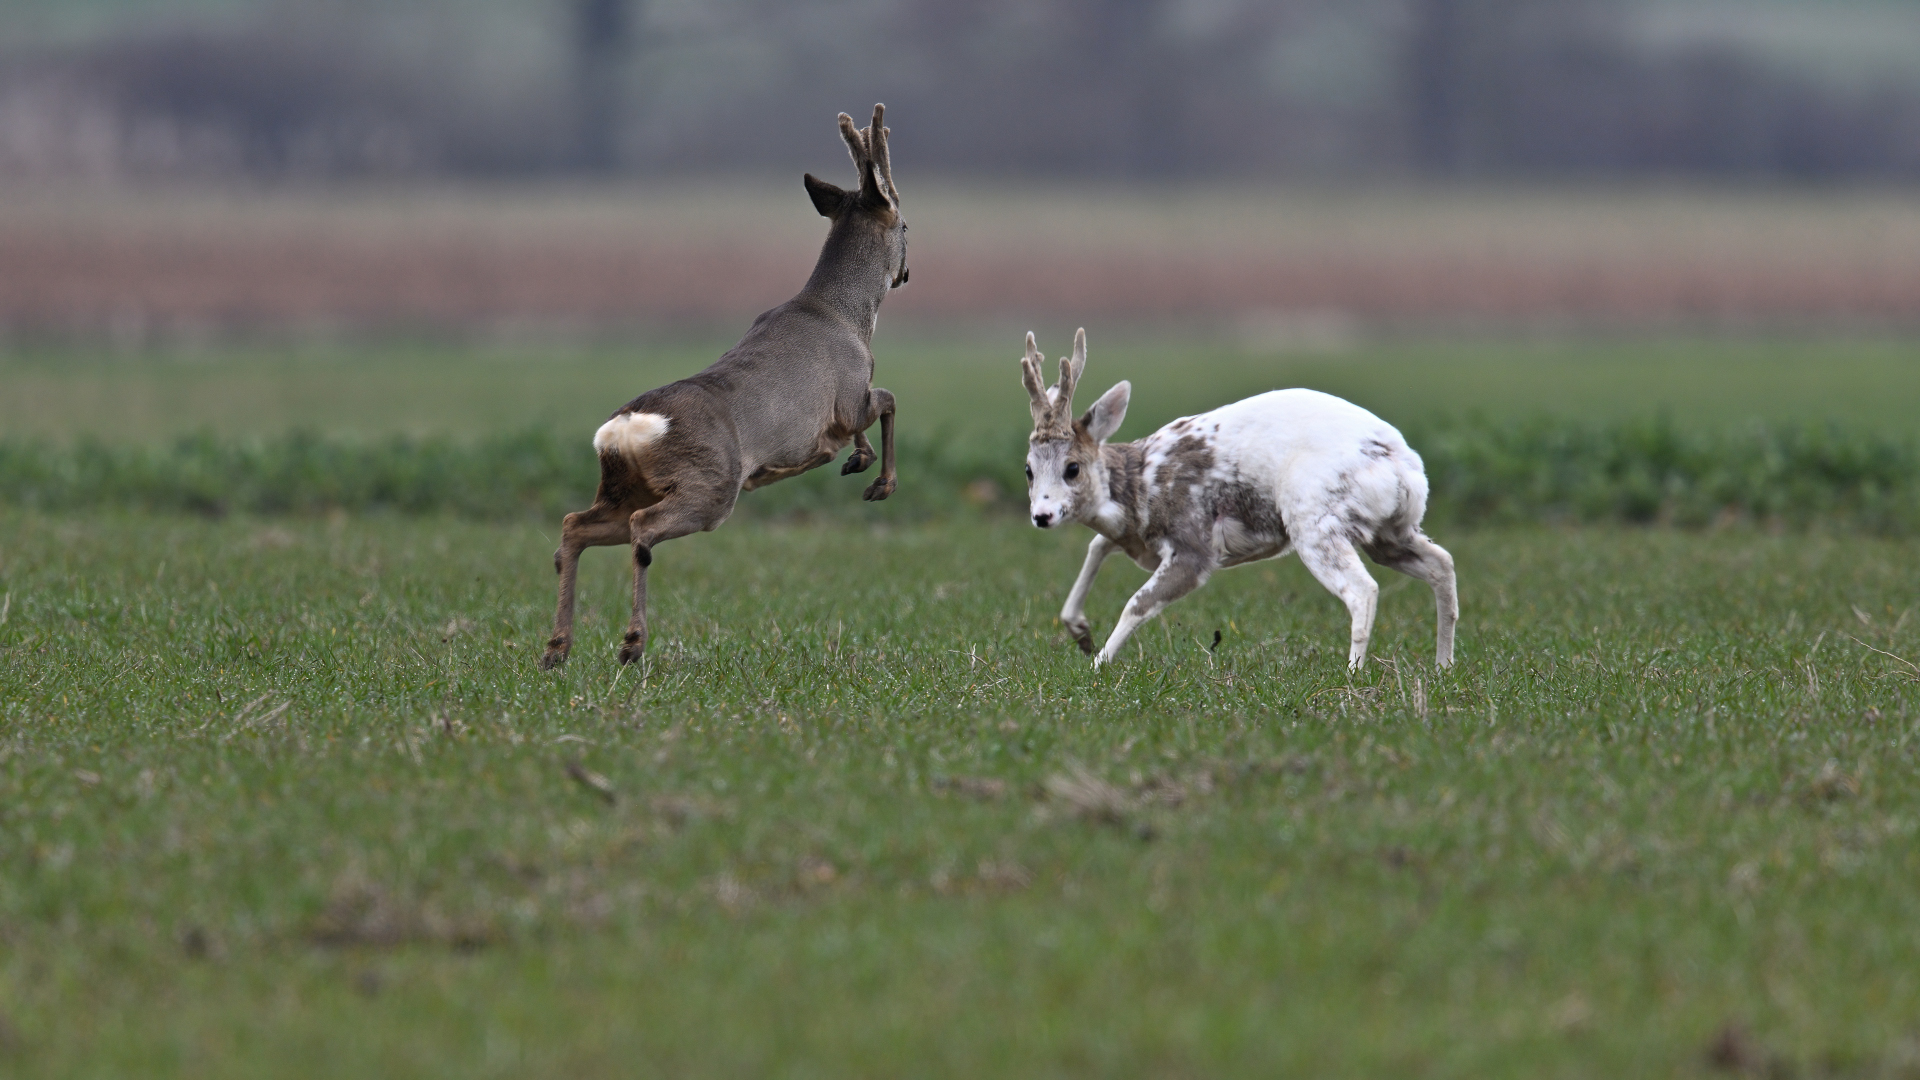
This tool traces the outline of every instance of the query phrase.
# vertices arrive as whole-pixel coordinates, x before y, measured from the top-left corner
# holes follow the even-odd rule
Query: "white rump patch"
[[[593,445],[598,454],[612,453],[630,459],[640,457],[648,446],[663,436],[669,430],[670,418],[662,414],[636,412],[617,415],[601,426],[594,436]]]

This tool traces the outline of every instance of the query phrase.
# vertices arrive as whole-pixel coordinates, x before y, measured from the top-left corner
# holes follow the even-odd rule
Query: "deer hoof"
[[[863,494],[863,499],[870,502],[881,501],[889,497],[896,489],[896,480],[890,477],[882,476],[867,487]]]
[[[877,459],[875,455],[866,454],[856,450],[845,462],[841,471],[842,476],[864,472],[872,466]]]
[[[1092,655],[1094,651],[1090,623],[1083,618],[1066,623],[1066,628],[1073,639],[1084,654]]]
[[[641,632],[631,631],[626,634],[623,643],[618,652],[618,662],[623,665],[631,664],[639,660],[644,650],[645,644],[645,637]]]
[[[552,670],[565,664],[568,658],[570,647],[570,642],[558,639],[549,642],[546,649],[539,662],[539,669],[543,671]]]

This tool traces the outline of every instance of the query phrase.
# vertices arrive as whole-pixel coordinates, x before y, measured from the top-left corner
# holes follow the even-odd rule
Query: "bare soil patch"
[[[913,284],[888,303],[889,315],[940,319],[1048,315],[1240,320],[1254,326],[1294,326],[1301,313],[1366,322],[1581,322],[1646,324],[1819,321],[1909,322],[1920,318],[1920,197],[1839,196],[1381,191],[1338,196],[1264,191],[1165,193],[1029,190],[988,198],[965,189],[910,191]],[[785,299],[803,283],[823,229],[796,190],[729,187],[646,190],[234,195],[206,193],[30,193],[0,208],[0,327],[12,332],[121,336],[241,330],[605,328],[628,324],[733,321]]]

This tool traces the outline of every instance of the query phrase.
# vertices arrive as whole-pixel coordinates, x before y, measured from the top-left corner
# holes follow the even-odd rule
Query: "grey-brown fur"
[[[614,414],[614,419],[664,417],[665,433],[649,437],[634,453],[602,449],[600,486],[592,507],[565,517],[555,566],[560,578],[555,629],[540,663],[544,669],[564,663],[571,648],[577,562],[582,551],[591,546],[631,545],[635,569],[632,617],[618,656],[623,664],[639,658],[647,642],[647,573],[655,544],[694,532],[714,530],[729,517],[740,493],[823,466],[852,443],[843,474],[865,471],[879,459],[881,471],[862,496],[869,501],[886,499],[896,487],[892,393],[872,386],[874,363],[870,347],[879,307],[889,290],[907,282],[906,231],[890,166],[883,106],[876,105],[870,125],[862,131],[843,113],[838,125],[859,173],[860,186],[850,192],[807,174],[804,185],[816,209],[832,223],[808,283],[793,299],[760,315],[735,347],[697,375],[640,395]],[[878,454],[864,433],[877,421],[882,429]]]

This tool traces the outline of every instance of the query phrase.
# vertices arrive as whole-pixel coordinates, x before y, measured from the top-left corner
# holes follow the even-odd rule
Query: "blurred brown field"
[[[1333,335],[1350,325],[1776,326],[1920,323],[1920,192],[1642,189],[1291,189],[915,185],[906,179],[913,283],[887,304],[888,317],[935,321],[1017,317],[1222,322],[1239,334]],[[824,229],[795,179],[791,185],[680,180],[642,185],[218,191],[90,188],[11,191],[0,197],[0,329],[15,334],[146,339],[235,332],[604,330],[636,325],[734,323],[791,295],[804,280]]]

